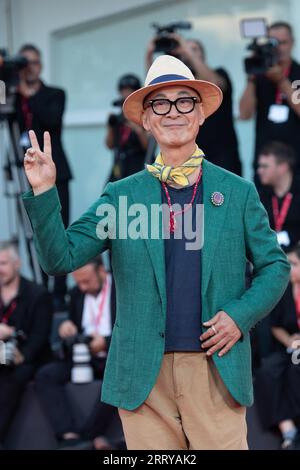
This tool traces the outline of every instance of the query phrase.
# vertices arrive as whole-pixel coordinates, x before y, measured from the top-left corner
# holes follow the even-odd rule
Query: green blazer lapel
[[[146,233],[146,228],[141,226],[141,230],[143,233],[145,242],[154,270],[161,299],[164,306],[166,309],[166,290],[165,267],[165,258],[164,241],[162,235],[162,213],[159,214],[159,229],[157,232],[159,235],[157,239],[151,239],[151,206],[156,204],[160,206],[162,202],[161,197],[161,186],[157,178],[153,177],[146,169],[145,171],[136,175],[136,185],[131,185],[130,189],[134,200],[137,203],[145,205],[148,211],[148,233]]]
[[[229,206],[231,187],[226,181],[226,174],[216,170],[218,169],[211,163],[204,159],[203,162],[203,193],[204,215],[204,241],[202,253],[202,295],[205,295],[212,267],[215,249],[217,246],[225,220],[226,213]],[[223,194],[224,198],[223,204],[219,206],[215,206],[211,201],[211,197],[214,192],[219,192]]]

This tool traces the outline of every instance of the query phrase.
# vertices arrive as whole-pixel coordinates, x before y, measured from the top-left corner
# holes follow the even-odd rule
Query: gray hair
[[[14,260],[19,260],[19,254],[18,250],[17,245],[14,241],[9,240],[7,241],[0,241],[0,252],[3,251],[9,251],[11,255]]]

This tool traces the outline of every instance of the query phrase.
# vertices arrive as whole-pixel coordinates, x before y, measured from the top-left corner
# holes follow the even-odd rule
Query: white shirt
[[[110,306],[111,290],[111,275],[107,273],[106,279],[101,290],[97,296],[94,296],[90,294],[85,294],[84,300],[82,322],[82,327],[85,334],[88,335],[98,334],[104,336],[110,336],[112,331]]]

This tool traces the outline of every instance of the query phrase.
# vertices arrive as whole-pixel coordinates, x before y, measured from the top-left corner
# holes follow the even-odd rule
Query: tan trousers
[[[207,357],[205,353],[195,352],[173,352],[164,354],[162,365],[157,381],[145,402],[137,408],[131,411],[120,408],[118,409],[122,424],[128,450],[175,450],[179,449],[188,450],[221,449],[226,450],[247,450],[247,430],[245,417],[246,408],[238,404],[229,393],[219,375],[212,359]]]

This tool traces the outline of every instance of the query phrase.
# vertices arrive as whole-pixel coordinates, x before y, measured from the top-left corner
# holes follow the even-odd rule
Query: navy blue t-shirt
[[[201,247],[190,250],[186,250],[186,243],[191,243],[194,239],[187,239],[182,229],[183,236],[177,240],[172,232],[170,238],[164,240],[165,248],[166,280],[167,304],[167,312],[165,338],[165,351],[200,351],[201,348],[199,336],[202,334],[201,323]],[[194,189],[194,185],[185,188],[177,189],[167,186],[172,204],[180,204],[182,208],[191,201]],[[202,204],[203,198],[203,183],[200,182],[193,205],[182,217],[192,217],[192,230],[196,231],[196,204]],[[203,229],[203,222],[198,211],[198,231]],[[167,205],[167,198],[164,190],[162,186],[162,202]],[[177,216],[177,227],[180,221]]]

